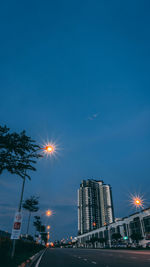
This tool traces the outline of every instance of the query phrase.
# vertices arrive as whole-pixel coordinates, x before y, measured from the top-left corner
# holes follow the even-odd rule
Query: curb
[[[34,262],[39,258],[37,257],[40,257],[44,250],[42,250],[40,251],[34,255],[30,257],[30,258],[23,262],[19,265],[17,266],[20,267],[31,267]]]

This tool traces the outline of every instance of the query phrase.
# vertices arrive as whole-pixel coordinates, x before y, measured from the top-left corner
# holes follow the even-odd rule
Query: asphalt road
[[[38,259],[34,265],[31,266],[36,267],[91,267],[95,265],[102,267],[150,267],[150,251],[138,251],[116,250],[110,250],[90,249],[47,249],[45,253]]]

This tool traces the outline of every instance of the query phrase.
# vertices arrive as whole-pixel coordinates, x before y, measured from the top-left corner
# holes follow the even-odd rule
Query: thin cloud
[[[93,114],[87,118],[89,119],[87,120],[95,120],[99,115],[99,113],[95,113]]]

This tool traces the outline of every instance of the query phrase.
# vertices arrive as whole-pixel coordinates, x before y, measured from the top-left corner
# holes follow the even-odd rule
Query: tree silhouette
[[[42,225],[41,221],[41,217],[39,216],[34,216],[34,220],[35,219],[33,223],[34,226],[37,232],[40,232],[41,230],[41,225]]]
[[[36,158],[37,159],[43,155],[37,153],[37,152],[40,148],[39,146],[34,143],[36,142],[30,138],[32,137],[27,136],[25,130],[18,134],[17,132],[10,133],[10,129],[5,126],[4,127],[0,126],[0,174],[5,170],[9,171],[12,174],[16,174],[23,178],[24,180],[27,176],[30,180],[31,178],[27,172],[29,170],[35,171],[37,169],[33,166],[36,162]]]
[[[41,217],[39,216],[34,216],[35,220],[33,223],[34,227],[35,226],[37,232],[38,230],[39,234],[40,232],[41,238],[44,242],[46,244],[48,239],[47,236],[46,228],[45,225],[43,225],[41,221]]]
[[[23,206],[23,208],[29,211],[29,214],[27,226],[27,230],[26,234],[28,235],[29,229],[29,227],[31,215],[32,212],[37,212],[39,209],[38,205],[39,203],[38,198],[34,196],[29,197],[31,198],[25,200],[22,206]]]

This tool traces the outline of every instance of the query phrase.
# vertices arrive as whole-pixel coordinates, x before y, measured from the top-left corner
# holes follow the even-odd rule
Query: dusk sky
[[[40,159],[37,165],[37,171],[31,173],[32,181],[26,181],[24,199],[33,195],[40,196],[40,211],[36,214],[42,214],[43,222],[47,223],[44,213],[46,209],[51,209],[55,212],[48,221],[51,226],[51,239],[58,239],[77,235],[77,190],[82,179],[101,179],[112,186],[115,215],[117,217],[127,216],[135,211],[129,204],[129,194],[139,193],[144,195],[146,207],[150,206],[150,1],[127,0],[123,1],[100,0],[90,1],[86,0],[42,1],[1,1],[0,19],[0,125],[6,125],[13,131],[19,132],[25,129],[27,134],[33,138],[41,147],[47,140],[55,142],[58,146],[57,158],[46,158]],[[20,177],[4,172],[0,177],[0,229],[11,231],[14,214],[18,205],[22,182]],[[22,232],[26,232],[27,213],[24,213]],[[31,221],[30,231],[34,232]]]

